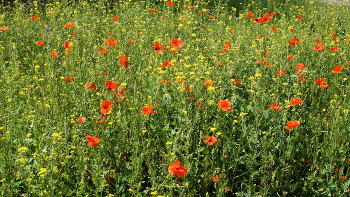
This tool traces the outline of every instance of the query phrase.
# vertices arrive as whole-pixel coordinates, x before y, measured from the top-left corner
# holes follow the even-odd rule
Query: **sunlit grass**
[[[349,8],[315,1],[303,1],[296,4],[287,0],[283,4],[272,1],[250,3],[238,12],[227,5],[203,2],[173,1],[174,6],[167,1],[141,2],[122,1],[118,3],[97,2],[53,3],[43,5],[36,2],[28,4],[16,3],[12,8],[4,6],[0,19],[0,85],[2,106],[0,110],[0,195],[6,196],[240,196],[349,196],[348,166],[349,162],[348,114],[350,107],[348,98],[350,57]]]

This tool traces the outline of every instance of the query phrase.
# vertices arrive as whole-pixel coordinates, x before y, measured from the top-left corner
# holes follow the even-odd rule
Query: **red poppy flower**
[[[300,39],[296,38],[295,38],[291,40],[290,39],[289,45],[295,45],[300,43]]]
[[[67,48],[64,52],[64,53],[68,53],[66,54],[71,53],[70,49]]]
[[[321,89],[326,89],[328,87],[328,83],[324,81],[325,82],[321,82],[319,86]]]
[[[154,50],[159,53],[163,53],[164,52],[164,48],[161,44],[154,42],[153,45]]]
[[[57,58],[58,57],[57,52],[58,51],[54,51],[50,52],[50,54],[52,57]]]
[[[253,12],[248,12],[247,15],[248,18],[253,18],[254,14]]]
[[[100,48],[100,51],[99,49],[98,53],[105,54],[108,52],[105,48]]]
[[[340,74],[340,71],[346,67],[343,66],[337,66],[333,67],[331,72],[333,73]]]
[[[277,31],[277,28],[273,27],[271,29],[272,33],[273,32]]]
[[[107,100],[104,100],[101,104],[101,113],[104,115],[108,114],[110,109],[113,107],[113,103]]]
[[[323,42],[317,38],[315,38],[314,41],[319,43]]]
[[[37,46],[44,46],[45,45],[44,41],[41,40],[37,42]]]
[[[131,44],[136,42],[136,40],[130,39],[128,42],[128,44]]]
[[[162,65],[167,67],[171,67],[173,65],[171,61],[165,61]]]
[[[318,79],[313,81],[318,84],[321,89],[326,89],[328,87],[328,83],[326,82],[324,78],[323,78],[318,77]]]
[[[229,30],[228,32],[233,34],[234,32],[235,34],[235,30]]]
[[[184,177],[187,173],[187,168],[185,168],[182,166],[180,161],[178,160],[176,161],[172,164],[170,164],[168,168],[168,173],[169,171],[170,175],[176,175],[178,177]]]
[[[297,16],[296,20],[302,20],[303,18],[304,17],[298,16]]]
[[[73,47],[73,43],[69,41],[65,41],[64,44],[64,48],[72,48]]]
[[[270,21],[272,16],[276,15],[276,13],[267,13],[269,14],[264,14],[263,17],[255,18],[252,19],[253,22],[259,24],[263,22],[266,24],[269,20]]]
[[[66,77],[65,80],[69,82],[73,80],[73,78],[71,77]]]
[[[334,173],[338,173],[339,171],[339,169],[337,168],[332,172]],[[335,167],[336,167],[336,166],[335,165]]]
[[[224,49],[220,52],[223,53],[231,49],[231,45],[230,42],[226,41],[224,43]]]
[[[306,69],[306,65],[302,64],[304,63],[300,63],[296,65],[296,68],[299,70],[295,73],[298,75],[304,70]]]
[[[3,27],[0,27],[0,31],[7,31],[5,32],[9,31],[9,28],[5,26],[1,26]]]
[[[155,9],[150,9],[149,11],[154,13],[158,10]]]
[[[316,47],[312,49],[315,51],[321,51],[325,49],[323,48],[322,48],[324,44],[319,44],[317,45],[313,45]]]
[[[277,72],[277,76],[281,76],[286,74],[286,70],[282,70]]]
[[[211,146],[212,145],[216,143],[217,142],[217,138],[213,136],[208,136],[210,135],[206,136],[205,136],[203,140],[204,143]]]
[[[289,29],[290,32],[294,32],[295,30],[291,28],[292,29]]]
[[[162,78],[161,83],[164,85],[169,85],[173,84],[170,80],[170,82],[163,79]]]
[[[263,18],[261,17],[257,18],[253,18],[252,20],[254,23],[261,24],[263,22]]]
[[[212,179],[215,184],[218,184],[219,183],[219,179],[217,174],[216,176],[213,176]]]
[[[334,32],[334,34],[333,32],[331,36],[333,37],[337,36],[337,32]]]
[[[270,59],[264,57],[260,59],[262,60],[260,62],[256,62],[256,64],[268,64],[270,61]]]
[[[176,78],[177,83],[179,84],[183,83],[182,82],[181,78]]]
[[[93,83],[90,83],[83,85],[87,88],[91,89],[96,90],[96,85]]]
[[[217,62],[216,63],[217,66],[222,66],[223,64],[223,62],[221,61],[219,61]]]
[[[215,81],[210,80],[212,79],[208,79],[204,82],[204,86],[208,86],[206,87],[211,86],[212,86],[214,82]]]
[[[276,13],[267,13],[269,14],[264,14],[262,18],[264,23],[268,22],[269,21],[270,21],[272,16],[276,15]]]
[[[106,44],[107,46],[111,46],[116,47],[117,43],[116,39],[112,38],[110,38],[106,40]]]
[[[234,83],[236,85],[238,85],[242,84],[242,83],[240,79],[235,79],[231,82]]]
[[[77,119],[78,124],[79,123],[82,124],[86,121],[86,118],[85,117],[81,117]]]
[[[267,67],[269,67],[270,66],[269,61],[270,63],[270,59],[264,57],[260,59],[262,60],[258,62],[255,63],[258,64],[262,64],[266,66]]]
[[[119,21],[119,16],[116,16],[111,19],[114,21]]]
[[[288,125],[284,127],[285,129],[290,130],[294,127],[296,127],[300,126],[300,121],[288,121],[287,124]]]
[[[279,104],[272,104],[269,106],[267,106],[271,108],[270,109],[276,112],[281,112],[282,111]]]
[[[116,81],[106,81],[105,87],[106,87],[109,92],[111,90],[116,91],[117,89],[118,82]]]
[[[186,91],[188,92],[192,92],[193,91],[189,88],[191,87],[189,86],[185,83],[182,85],[184,86]]]
[[[154,107],[155,106],[153,106],[149,105],[151,106],[146,106],[142,108],[141,113],[145,115],[143,116],[147,116],[149,114],[155,114],[157,113],[153,111]]]
[[[165,61],[164,63],[159,66],[159,68],[164,69],[166,67],[171,67],[173,65],[171,61]]]
[[[118,94],[117,92],[116,97],[119,103],[122,103],[126,101],[127,99],[126,95],[125,94],[125,90],[126,88],[121,86],[117,88]]]
[[[120,62],[123,68],[126,68],[128,65],[128,60],[127,62],[128,58],[126,55],[122,54],[120,57]]]
[[[332,43],[330,44],[339,44],[342,43],[336,40],[334,40],[330,42]]]
[[[183,41],[181,39],[177,39],[175,38],[170,41],[168,42],[171,43],[172,43],[177,50],[181,49],[183,46]]]
[[[287,59],[291,60],[295,58],[295,56],[291,55],[287,55]]]
[[[289,106],[295,106],[300,104],[304,102],[298,97],[296,98],[295,98],[289,102]]]
[[[222,111],[228,111],[232,110],[232,108],[228,106],[232,105],[230,104],[232,103],[226,100],[220,100],[218,103],[218,107],[222,109]]]
[[[96,136],[89,136],[86,134],[85,133],[85,137],[88,142],[87,146],[88,145],[90,145],[94,147],[97,147],[99,142],[101,139]]]
[[[37,21],[38,20],[38,16],[40,15],[36,14],[32,17],[33,22],[34,21]]]
[[[314,80],[314,82],[320,85],[322,82],[325,82],[325,79],[323,78],[318,77],[318,79],[316,80]]]
[[[64,27],[71,28],[75,26],[75,24],[73,23],[66,23],[64,26]]]
[[[332,52],[338,52],[339,50],[339,48],[337,47],[331,47],[330,50]]]
[[[170,1],[171,2],[167,2],[167,6],[174,6],[174,3]]]
[[[346,181],[347,180],[347,176],[341,176],[341,180]]]

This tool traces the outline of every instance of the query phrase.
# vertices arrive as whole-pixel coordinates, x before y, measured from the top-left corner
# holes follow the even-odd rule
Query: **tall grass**
[[[294,196],[348,196],[350,184],[348,179],[349,155],[349,66],[349,8],[313,1],[286,1],[277,5],[275,1],[253,2],[232,8],[220,1],[208,2],[173,1],[174,6],[169,6],[167,1],[145,2],[122,1],[110,3],[103,1],[52,2],[47,4],[33,3],[15,3],[13,7],[2,7],[0,26],[0,85],[2,106],[0,110],[0,196]],[[175,161],[179,161],[187,171],[183,177],[171,173]],[[259,24],[251,20],[269,13],[277,13]],[[164,46],[164,53],[155,51],[154,42]],[[118,81],[117,87],[106,86],[106,81]],[[102,107],[103,101],[110,101],[113,105]],[[87,88],[89,83],[95,84],[97,89]],[[299,97],[302,102],[297,104],[291,101]],[[144,106],[154,106],[153,111],[147,110]],[[180,39],[184,44],[177,43],[172,39]],[[324,50],[315,51],[315,44]],[[252,18],[247,17],[249,12],[255,13]],[[88,136],[101,140],[93,142]],[[117,40],[114,47],[111,39]]]

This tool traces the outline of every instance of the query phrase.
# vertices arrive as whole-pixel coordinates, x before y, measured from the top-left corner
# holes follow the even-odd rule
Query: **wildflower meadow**
[[[162,197],[185,196],[211,197],[218,196],[350,196],[350,146],[349,136],[350,84],[349,80],[350,58],[350,7],[317,1],[297,0],[214,1],[174,0],[134,1],[130,0],[108,1],[103,0],[49,1],[2,2],[0,9],[0,101],[0,196],[126,196],[149,196]]]

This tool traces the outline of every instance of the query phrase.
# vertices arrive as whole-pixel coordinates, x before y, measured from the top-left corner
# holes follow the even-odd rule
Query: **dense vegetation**
[[[349,72],[350,60],[349,7],[310,1],[267,1],[243,3],[215,1],[211,2],[173,1],[117,1],[75,1],[18,3],[2,5],[0,19],[0,89],[1,93],[0,126],[0,196],[271,196],[349,196],[350,182],[348,178],[349,161]]]

